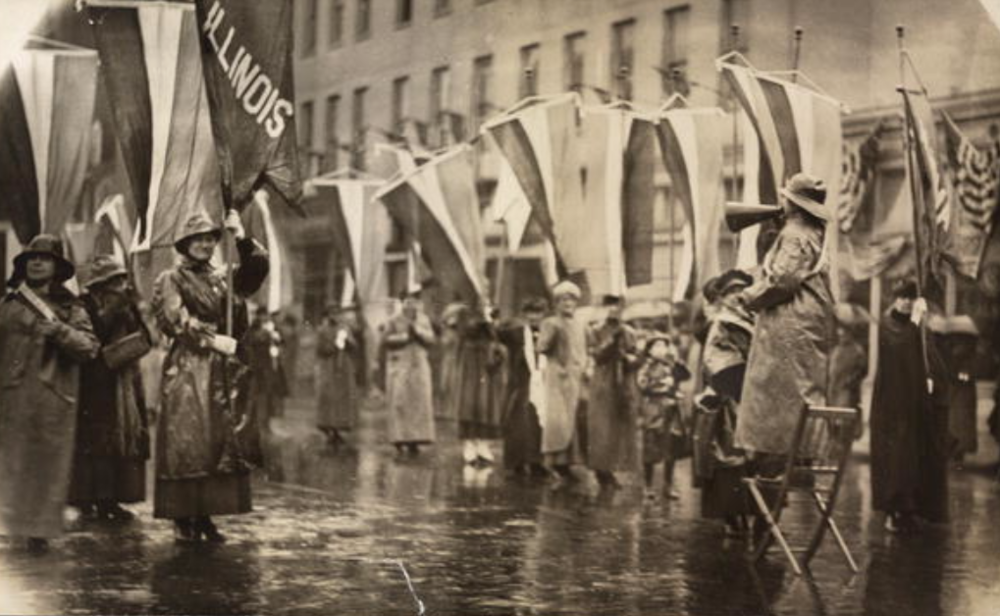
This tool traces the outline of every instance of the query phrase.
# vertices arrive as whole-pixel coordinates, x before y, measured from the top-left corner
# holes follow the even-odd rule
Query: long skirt
[[[504,428],[504,463],[507,468],[517,468],[526,464],[538,464],[542,462],[541,445],[541,428],[535,406],[526,400],[528,396],[515,394],[510,404]]]
[[[157,479],[154,500],[154,517],[170,519],[199,516],[228,515],[248,513],[252,510],[250,473],[223,475],[211,475],[206,477],[173,480]]]
[[[146,487],[146,465],[144,460],[107,456],[92,456],[79,455],[75,457],[68,499],[69,504],[75,506],[85,506],[101,502],[118,503],[135,503],[145,501]]]

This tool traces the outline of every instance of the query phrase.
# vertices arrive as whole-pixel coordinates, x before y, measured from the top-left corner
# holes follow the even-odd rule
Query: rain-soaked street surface
[[[647,615],[750,616],[769,614],[797,615],[992,616],[1000,615],[1000,489],[985,472],[953,472],[951,479],[953,523],[917,536],[889,537],[870,510],[867,464],[856,463],[838,509],[838,520],[863,570],[852,577],[829,538],[813,565],[814,583],[796,577],[778,553],[753,570],[744,561],[741,544],[724,542],[720,526],[698,518],[697,491],[691,490],[687,463],[679,465],[680,502],[645,504],[637,486],[601,496],[592,482],[564,491],[503,478],[501,471],[464,471],[454,439],[414,460],[395,460],[393,449],[380,440],[380,414],[367,412],[357,453],[324,453],[319,434],[310,431],[308,410],[300,409],[277,421],[269,479],[258,481],[253,515],[219,519],[231,542],[220,546],[175,546],[168,522],[151,519],[149,504],[136,508],[140,519],[128,525],[90,525],[77,528],[40,557],[0,547],[0,614],[196,614],[411,615],[420,613],[419,599],[429,614]]]

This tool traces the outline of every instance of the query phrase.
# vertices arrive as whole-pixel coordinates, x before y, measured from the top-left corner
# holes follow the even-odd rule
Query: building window
[[[631,19],[616,23],[612,26],[612,56],[610,65],[611,73],[611,91],[615,93],[618,99],[631,100],[633,95],[634,51],[635,19]]]
[[[366,113],[365,105],[368,89],[364,87],[356,89],[353,93],[352,120],[352,165],[355,169],[364,170],[366,165],[366,136],[367,132]]]
[[[317,36],[318,4],[319,0],[305,0],[305,4],[303,13],[301,42],[302,40],[302,57],[310,57],[315,55],[317,46]]]
[[[344,0],[332,0],[330,7],[329,24],[329,38],[328,43],[331,48],[341,45],[343,41],[343,37],[345,8]]]
[[[564,77],[566,90],[581,91],[584,83],[586,32],[578,32],[567,35],[564,40]]]
[[[735,50],[745,55],[749,50],[748,39],[750,16],[750,0],[722,0],[722,19],[720,25],[720,53],[725,53]],[[739,27],[738,41],[734,41],[732,31],[734,25]]]
[[[522,47],[520,51],[521,70],[520,77],[519,94],[520,98],[537,95],[538,93],[538,85],[540,61],[540,44],[533,44]]]
[[[437,17],[441,17],[450,14],[452,9],[451,0],[435,0],[434,5],[434,15]]]
[[[338,135],[338,129],[340,101],[340,95],[332,95],[327,97],[326,101],[325,120],[325,129],[326,145],[324,153],[324,162],[323,167],[325,172],[336,170],[339,166],[339,157],[341,144]]]
[[[686,5],[664,11],[664,36],[662,53],[661,68],[663,72],[663,92],[668,95],[676,93],[686,95],[690,92],[687,80],[689,41],[690,7]]]
[[[445,142],[443,128],[446,124],[446,116],[449,111],[450,89],[450,70],[448,66],[433,68],[430,81],[429,116],[429,124],[431,128],[431,146],[439,147]]]
[[[372,0],[358,0],[355,28],[356,40],[364,40],[370,37],[371,33]]]
[[[409,77],[401,77],[394,80],[392,84],[391,125],[390,130],[397,135],[402,136],[404,129],[404,124],[409,114]]]
[[[472,88],[471,99],[472,103],[471,116],[474,126],[480,126],[493,108],[490,98],[490,89],[493,66],[493,59],[491,55],[475,58],[473,65]]]
[[[301,103],[299,117],[297,119],[298,133],[298,148],[300,155],[300,169],[306,170],[308,176],[315,175],[312,168],[313,150],[312,143],[314,123],[314,105],[312,101],[309,101]]]
[[[397,5],[396,16],[396,26],[400,28],[409,26],[412,22],[413,18],[413,0],[396,0]]]

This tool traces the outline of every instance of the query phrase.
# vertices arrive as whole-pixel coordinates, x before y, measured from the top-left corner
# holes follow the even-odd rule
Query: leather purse
[[[151,351],[152,347],[151,336],[143,324],[138,330],[104,346],[101,351],[103,359],[110,369],[117,370],[133,362],[137,361]]]

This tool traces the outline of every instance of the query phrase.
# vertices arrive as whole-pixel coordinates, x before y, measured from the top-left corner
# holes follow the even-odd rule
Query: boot
[[[182,544],[190,544],[198,541],[198,536],[195,530],[191,519],[187,518],[179,518],[174,520],[174,535],[175,543]]]
[[[200,534],[204,541],[211,543],[225,543],[227,540],[225,536],[221,534],[209,516],[202,516],[196,519],[195,526],[196,532]]]

